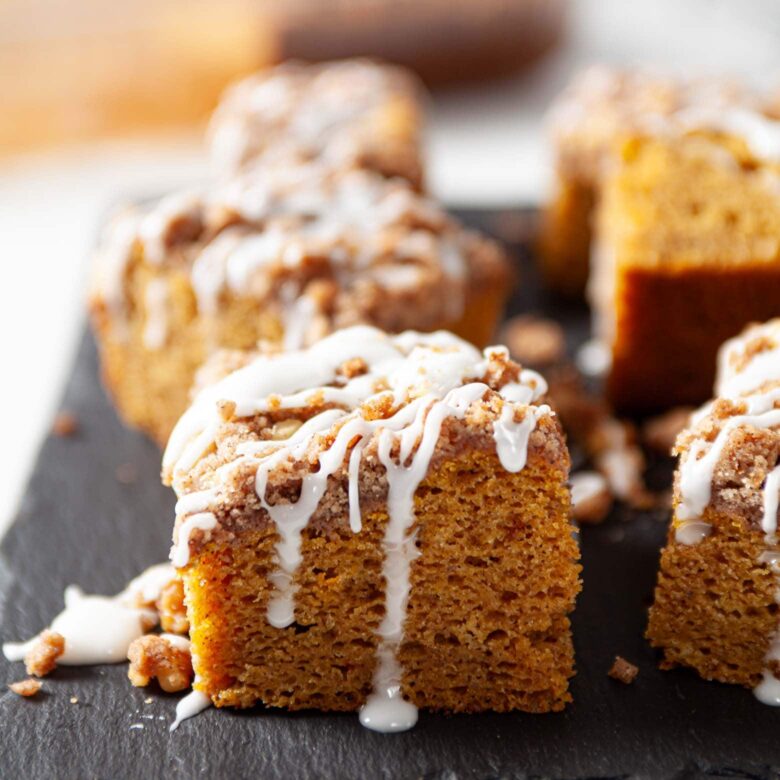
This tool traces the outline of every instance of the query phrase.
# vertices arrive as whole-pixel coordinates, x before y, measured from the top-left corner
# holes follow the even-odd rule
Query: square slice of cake
[[[672,133],[679,117],[694,108],[704,106],[713,111],[736,104],[757,108],[760,98],[736,84],[720,79],[681,79],[648,70],[620,70],[603,66],[593,66],[577,75],[550,108],[548,123],[555,168],[555,185],[551,199],[543,214],[539,246],[540,266],[547,283],[556,290],[572,295],[583,294],[588,276],[590,251],[593,228],[592,222],[600,197],[603,181],[620,162],[620,144],[625,138],[640,135],[656,136]]]
[[[780,490],[780,318],[759,326],[750,326],[741,336],[726,343],[720,353],[716,398],[694,414],[688,429],[680,435],[676,447],[679,463],[675,479],[674,514],[666,547],[662,552],[659,577],[648,629],[649,641],[663,651],[663,667],[688,666],[705,678],[755,687],[761,700],[780,705],[780,644],[778,599],[780,595],[780,546],[777,527]]]
[[[225,93],[214,114],[209,127],[210,156],[215,173],[222,176],[234,175],[248,166],[274,162],[300,163],[315,160],[324,167],[341,170],[353,168],[367,169],[388,177],[402,177],[418,189],[422,186],[423,168],[420,155],[424,90],[411,71],[362,59],[348,59],[320,64],[309,64],[293,61],[251,76],[231,86]]]
[[[195,371],[216,348],[254,349],[260,339],[286,349],[308,344],[336,329],[365,322],[389,331],[449,329],[483,347],[491,339],[510,287],[509,263],[497,243],[464,229],[438,206],[412,190],[406,182],[363,170],[324,174],[318,165],[256,170],[205,193],[180,193],[124,213],[110,224],[99,249],[91,305],[92,319],[101,353],[104,380],[123,418],[164,444],[173,425],[186,408]]]
[[[611,402],[623,412],[647,412],[678,405],[699,404],[710,396],[718,347],[753,321],[765,321],[780,314],[780,122],[736,109],[731,113],[691,116],[691,133],[667,138],[638,137],[625,143],[621,167],[606,181],[601,195],[590,285],[596,335],[612,352],[606,388]]]
[[[540,713],[560,709],[570,700],[568,681],[574,670],[569,615],[580,587],[577,543],[569,517],[568,453],[558,419],[543,401],[544,379],[510,361],[503,346],[480,351],[449,333],[387,335],[372,327],[356,326],[331,335],[307,349],[269,355],[216,355],[209,374],[215,378],[228,366],[234,371],[201,390],[174,430],[164,456],[164,478],[178,493],[172,559],[184,580],[197,689],[219,706],[249,707],[257,703],[293,709],[360,710],[363,724],[382,731],[412,726],[419,708],[460,712],[523,710]]]

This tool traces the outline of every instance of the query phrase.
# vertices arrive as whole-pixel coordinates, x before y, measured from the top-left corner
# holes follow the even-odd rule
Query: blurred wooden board
[[[585,584],[573,619],[578,672],[571,685],[575,703],[560,714],[532,715],[522,713],[449,716],[422,713],[417,728],[401,735],[382,735],[362,729],[356,715],[263,711],[238,712],[209,710],[169,734],[177,697],[129,686],[124,665],[87,668],[62,667],[44,681],[45,694],[27,702],[8,692],[0,694],[0,777],[148,778],[239,777],[270,778],[383,778],[668,777],[776,778],[780,769],[780,711],[760,705],[746,689],[705,682],[688,671],[660,672],[643,635],[666,521],[665,512],[633,512],[618,507],[604,525],[581,531]],[[91,336],[86,333],[61,405],[77,415],[81,426],[76,436],[46,440],[17,517],[0,549],[0,639],[26,638],[39,630],[62,608],[62,589],[72,582],[93,593],[115,593],[145,566],[164,560],[169,547],[174,501],[158,479],[160,452],[140,435],[122,428],[99,386],[97,360]],[[524,280],[512,303],[512,312],[531,310],[558,318],[565,325],[572,349],[588,337],[588,315],[584,306],[564,303],[540,293],[523,244],[512,245]],[[493,232],[519,240],[526,232],[528,212],[470,213],[462,217]],[[633,685],[623,686],[605,675],[616,653],[638,664],[641,673]],[[24,676],[21,665],[0,661],[0,679],[7,683]],[[117,481],[116,468],[137,474],[133,485]],[[669,464],[660,464],[653,477],[661,483],[670,479]]]

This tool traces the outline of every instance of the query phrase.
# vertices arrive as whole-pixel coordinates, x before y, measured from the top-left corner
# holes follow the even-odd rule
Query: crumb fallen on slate
[[[47,629],[40,634],[37,640],[24,658],[25,665],[27,673],[39,677],[45,676],[56,668],[56,661],[65,651],[65,638],[60,634]]]
[[[74,435],[78,429],[78,420],[74,414],[64,411],[57,414],[52,425],[52,434],[58,437],[68,437]]]
[[[608,676],[625,684],[631,684],[636,678],[639,672],[638,667],[624,659],[620,656],[616,656],[612,666],[608,672]]]
[[[42,684],[40,681],[32,678],[27,678],[27,679],[15,682],[8,685],[8,688],[14,693],[21,697],[28,698],[35,696],[40,691]]]
[[[524,365],[531,366],[543,366],[561,361],[565,355],[565,335],[562,327],[556,321],[530,315],[515,316],[507,322],[503,329],[503,339],[514,358]]]
[[[79,703],[79,701],[78,697],[74,696],[73,696],[71,697],[70,698],[70,702],[71,704],[75,704]]]
[[[662,455],[670,456],[672,449],[679,434],[688,424],[693,411],[693,407],[676,407],[660,415],[649,419],[644,423],[642,431],[644,442],[649,448]]]

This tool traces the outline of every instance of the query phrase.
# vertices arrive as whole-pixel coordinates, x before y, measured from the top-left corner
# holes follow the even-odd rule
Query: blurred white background
[[[84,303],[90,250],[102,215],[111,204],[123,199],[158,193],[205,176],[199,136],[189,135],[125,142],[102,142],[0,161],[0,232],[7,275],[0,289],[0,354],[3,370],[0,386],[0,414],[6,442],[0,450],[0,532],[12,515],[41,439],[49,427],[84,324]],[[435,102],[429,137],[430,180],[434,192],[452,206],[535,204],[543,198],[549,177],[549,160],[543,137],[543,114],[549,102],[577,68],[595,62],[649,65],[673,72],[733,74],[765,87],[780,87],[780,0],[655,0],[635,3],[624,0],[573,0],[567,41],[543,61],[516,79],[444,93]]]

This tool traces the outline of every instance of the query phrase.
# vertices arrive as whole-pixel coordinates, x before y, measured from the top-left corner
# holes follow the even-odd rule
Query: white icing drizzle
[[[445,418],[463,418],[471,405],[490,392],[482,381],[491,359],[507,356],[504,348],[485,349],[484,357],[470,345],[445,332],[426,335],[409,332],[393,337],[365,325],[338,332],[305,350],[262,357],[200,393],[173,433],[164,457],[164,471],[175,487],[201,455],[212,447],[219,422],[215,401],[227,398],[236,404],[236,416],[250,416],[269,409],[302,408],[313,395],[344,408],[330,408],[307,420],[288,439],[245,442],[238,448],[236,459],[217,470],[217,484],[202,492],[181,496],[177,505],[177,538],[172,558],[178,567],[188,564],[190,532],[194,528],[211,530],[216,523],[215,508],[222,484],[239,464],[256,466],[255,491],[277,528],[276,568],[269,578],[274,589],[267,608],[268,623],[282,629],[295,621],[295,574],[301,561],[301,535],[326,492],[329,478],[346,464],[350,527],[354,533],[360,532],[359,469],[363,448],[376,436],[379,459],[387,473],[389,519],[384,539],[385,616],[380,626],[374,689],[360,715],[365,726],[381,730],[409,728],[416,720],[416,709],[400,695],[402,671],[397,656],[403,633],[410,583],[410,566],[418,553],[413,534],[415,492],[428,471]],[[493,427],[497,453],[505,469],[515,473],[525,466],[529,437],[540,417],[553,415],[548,406],[529,406],[547,390],[544,380],[533,371],[523,371],[518,380],[502,387],[503,407]],[[266,495],[269,476],[281,463],[302,460],[319,434],[335,432],[332,442],[317,454],[318,468],[304,476],[297,502],[269,504]],[[397,410],[387,418],[367,419],[362,416],[363,404],[390,400]],[[367,370],[335,387],[339,367],[352,358],[362,358]]]
[[[741,427],[770,428],[780,425],[780,409],[773,408],[775,400],[780,400],[780,389],[773,392],[744,398],[746,413],[733,416],[724,422],[718,434],[712,444],[702,440],[694,441],[680,467],[680,501],[677,507],[677,517],[682,521],[698,519],[710,502],[714,472],[724,449],[732,433]]]
[[[730,437],[735,431],[747,427],[766,429],[780,427],[780,388],[776,383],[780,381],[780,320],[773,320],[761,325],[749,327],[739,336],[724,343],[718,355],[718,369],[715,388],[716,395],[744,407],[740,413],[726,419],[712,443],[699,438],[691,444],[680,466],[680,500],[676,508],[677,526],[674,537],[681,544],[697,544],[712,533],[712,526],[700,517],[711,501],[714,473]],[[777,550],[778,505],[780,501],[780,463],[766,475],[763,487],[761,524],[766,547],[759,557],[759,563],[770,566],[778,582],[775,599],[780,604],[780,554]],[[769,664],[780,660],[780,628],[770,638],[762,680],[754,689],[754,696],[765,705],[780,706],[780,681],[774,675]],[[713,403],[708,403],[692,417],[691,425],[698,425],[713,411]]]
[[[708,129],[742,138],[756,158],[773,162],[780,161],[780,123],[754,110],[741,106],[714,106],[698,105],[677,113],[675,117],[676,124],[682,129],[689,130]]]
[[[176,531],[176,539],[170,554],[170,558],[173,565],[180,568],[187,565],[189,558],[189,548],[190,536],[194,530],[199,530],[204,533],[211,531],[217,524],[216,516],[210,512],[199,512],[187,516]]]
[[[207,318],[217,314],[230,295],[280,307],[284,327],[291,327],[284,344],[288,350],[313,339],[309,331],[317,309],[297,280],[292,297],[284,294],[290,277],[312,278],[306,261],[316,259],[314,279],[332,280],[347,295],[342,307],[349,310],[353,299],[359,303],[363,285],[398,296],[406,285],[440,291],[431,304],[439,321],[455,321],[462,315],[467,299],[467,285],[474,239],[449,218],[445,211],[398,180],[388,180],[370,171],[348,170],[334,176],[313,162],[286,168],[248,172],[207,192],[174,194],[149,207],[145,213],[126,213],[106,232],[98,253],[98,292],[114,309],[117,329],[126,329],[128,314],[125,305],[126,269],[136,246],[147,264],[156,267],[179,266],[189,276],[199,313]],[[160,349],[168,334],[163,278],[146,288],[144,343],[151,349]]]
[[[150,350],[158,350],[165,346],[168,335],[168,288],[164,279],[154,278],[149,281],[145,291],[146,320],[142,336],[142,340],[145,347]]]
[[[581,471],[572,475],[570,479],[572,507],[575,507],[595,497],[608,490],[608,483],[604,476],[598,472],[594,471]]]
[[[64,594],[65,608],[53,621],[49,629],[65,636],[65,653],[58,659],[58,663],[74,665],[86,665],[102,663],[115,663],[126,659],[127,648],[132,640],[140,636],[139,631],[143,625],[153,624],[156,620],[156,613],[139,605],[154,603],[159,597],[162,588],[176,576],[175,570],[169,563],[151,566],[135,578],[116,597],[86,596],[77,586],[69,586]],[[9,661],[21,661],[38,640],[37,635],[26,642],[11,642],[3,644],[3,653]]]
[[[288,63],[245,79],[231,86],[217,108],[209,126],[209,147],[214,170],[218,175],[233,174],[252,159],[281,154],[291,159],[316,155],[334,165],[360,164],[362,152],[378,145],[374,117],[391,102],[405,96],[410,99],[415,89],[410,78],[397,69],[362,60],[350,60],[318,65]]]
[[[170,733],[175,731],[183,721],[193,717],[199,714],[206,709],[211,706],[211,699],[205,694],[197,690],[193,690],[177,703],[176,710],[176,716],[174,721],[169,728]]]
[[[765,429],[780,426],[780,409],[775,407],[780,399],[780,386],[761,391],[767,383],[780,381],[780,320],[772,320],[766,323],[749,327],[740,335],[725,342],[718,353],[718,368],[715,390],[717,396],[744,406],[744,411],[725,420],[714,441],[694,440],[680,466],[680,500],[677,510],[677,518],[683,521],[698,520],[710,502],[714,472],[731,435],[735,430],[747,427]],[[698,425],[712,410],[714,404],[708,403],[692,416],[691,425]],[[767,487],[775,484],[773,477],[767,480]]]
[[[611,354],[609,349],[603,341],[598,339],[591,339],[584,343],[577,352],[576,359],[577,365],[581,372],[587,376],[595,377],[604,375],[609,369],[611,361]]]
[[[765,534],[770,538],[774,538],[777,530],[778,508],[780,501],[780,465],[777,465],[768,475],[764,487],[763,504],[762,528]]]

